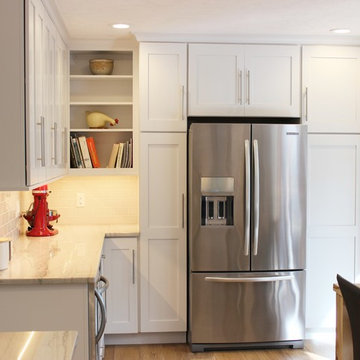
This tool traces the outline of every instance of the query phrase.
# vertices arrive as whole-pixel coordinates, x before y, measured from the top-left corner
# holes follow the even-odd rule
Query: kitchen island
[[[77,333],[76,331],[51,331],[47,332],[33,331],[27,332],[0,332],[0,354],[3,359],[39,360],[59,359],[66,360],[73,360],[73,354],[76,343]]]
[[[60,234],[50,237],[32,237],[21,236],[17,241],[13,242],[11,251],[12,255],[8,269],[0,271],[0,296],[1,300],[0,315],[2,320],[0,324],[0,331],[43,331],[76,330],[78,334],[78,340],[74,355],[74,360],[95,359],[95,299],[94,294],[104,238],[109,233],[132,235],[138,233],[138,227],[95,225],[97,226],[57,226]]]

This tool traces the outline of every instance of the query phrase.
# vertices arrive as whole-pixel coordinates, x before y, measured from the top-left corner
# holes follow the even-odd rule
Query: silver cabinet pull
[[[182,228],[184,228],[185,224],[185,196],[183,192],[182,197]]]
[[[253,140],[254,160],[254,236],[253,234],[254,240],[254,256],[256,256],[258,252],[258,243],[259,223],[259,216],[260,190],[260,186],[259,161],[258,140]]]
[[[58,164],[57,157],[58,159],[57,152],[58,141],[57,136],[58,136],[57,133],[57,122],[54,122],[54,127],[53,125],[52,129],[54,132],[54,163],[56,165]]]
[[[41,129],[41,153],[40,158],[36,159],[41,161],[41,166],[44,167],[45,167],[46,163],[45,165],[45,118],[44,116],[40,116],[40,122],[36,124],[39,125],[40,125]]]
[[[245,232],[244,251],[244,255],[248,256],[249,254],[250,236],[250,149],[249,140],[245,140]]]
[[[243,94],[242,93],[242,72],[240,69],[238,76],[238,89],[239,103],[241,106],[243,101],[242,98]]]
[[[68,156],[68,151],[69,145],[68,147],[67,139],[69,138],[68,134],[68,130],[67,127],[64,127],[63,132],[63,145],[64,147],[62,152],[63,154],[63,161],[62,163],[66,165]]]
[[[308,87],[306,87],[305,90],[305,121],[308,122]]]
[[[41,166],[44,167],[45,165],[45,120],[44,116],[40,116],[40,122],[35,123],[38,125],[40,125],[41,135],[41,140],[40,142],[41,146],[40,157],[36,159],[41,161]]]
[[[247,104],[250,105],[250,70],[247,70]]]
[[[132,283],[135,284],[135,251],[133,248],[132,253]]]
[[[205,281],[214,282],[235,283],[242,283],[263,282],[271,282],[280,281],[293,280],[295,276],[291,275],[277,275],[279,276],[275,276],[251,277],[246,277],[242,278],[232,277],[226,278],[228,277],[205,277]]]
[[[184,120],[185,119],[184,114],[185,113],[184,110],[184,105],[185,93],[184,95],[185,91],[184,86],[183,84],[181,87],[181,120]]]

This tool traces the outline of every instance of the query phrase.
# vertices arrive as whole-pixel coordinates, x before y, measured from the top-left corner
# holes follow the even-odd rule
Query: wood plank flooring
[[[327,342],[305,340],[305,348],[301,350],[287,349],[275,350],[277,349],[267,350],[251,350],[229,351],[222,351],[199,353],[192,353],[186,344],[172,344],[150,345],[132,345],[106,346],[106,351],[105,360],[190,360],[194,359],[199,360],[322,360],[335,359],[335,347],[333,341]]]

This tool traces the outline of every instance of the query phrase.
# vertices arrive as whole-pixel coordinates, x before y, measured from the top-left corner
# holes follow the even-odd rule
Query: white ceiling
[[[187,37],[196,35],[232,37],[241,36],[293,37],[323,36],[334,37],[339,36],[329,34],[329,29],[346,27],[352,30],[351,34],[344,36],[350,38],[360,38],[360,0],[54,0],[69,34],[72,39],[127,39],[140,34],[150,34],[183,36]],[[116,30],[111,28],[112,23],[130,23],[130,30]]]

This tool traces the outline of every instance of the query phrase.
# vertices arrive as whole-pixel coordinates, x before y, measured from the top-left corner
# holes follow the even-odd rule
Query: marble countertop
[[[80,226],[72,226],[58,225],[55,227],[59,230],[59,234],[49,237],[32,237],[20,236],[20,238],[12,243],[11,248],[12,255],[7,269],[0,271],[0,284],[57,283],[73,283],[94,282],[97,274],[105,235],[122,237],[127,236],[139,236],[138,226],[102,225]]]
[[[31,331],[27,332],[0,332],[0,353],[2,359],[12,359],[31,360],[45,360],[54,359],[71,360],[76,343],[77,333],[76,331]]]

